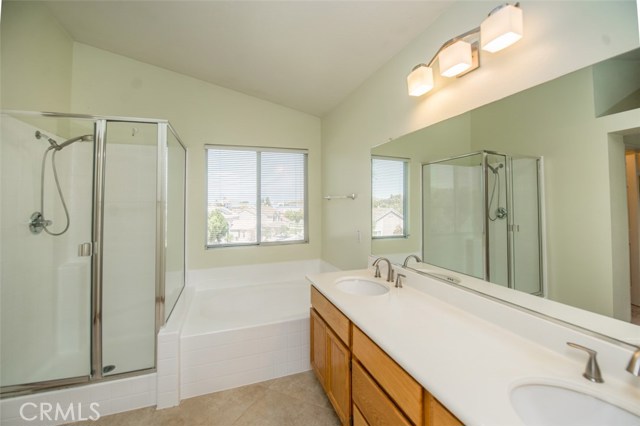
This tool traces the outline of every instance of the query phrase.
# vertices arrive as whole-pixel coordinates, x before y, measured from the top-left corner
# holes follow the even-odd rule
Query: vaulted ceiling
[[[45,1],[45,3],[74,40],[282,105],[320,117],[337,105],[379,68],[422,32],[450,5],[452,1],[234,1]]]

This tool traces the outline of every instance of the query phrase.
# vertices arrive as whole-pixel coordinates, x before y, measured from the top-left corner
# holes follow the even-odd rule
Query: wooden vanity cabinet
[[[423,387],[416,381],[364,333],[358,328],[353,326],[352,349],[354,361],[353,371],[354,393],[353,400],[369,423],[373,424],[394,424],[380,421],[380,413],[370,412],[369,408],[359,403],[356,386],[356,374],[361,369],[379,388],[382,393],[388,395],[391,406],[397,405],[402,416],[408,418],[410,423],[406,419],[404,424],[423,425],[424,420],[423,397]],[[385,416],[394,416],[393,410],[385,409]],[[395,424],[403,424],[396,417]],[[375,423],[372,422],[371,417],[378,419]],[[380,400],[377,407],[384,406]]]
[[[450,412],[436,399],[432,395],[425,391],[425,399],[424,403],[425,407],[425,414],[426,426],[463,426],[463,423],[459,420]]]
[[[349,347],[351,330],[350,323],[347,317],[343,314],[316,290],[312,286],[311,295],[312,305],[310,319],[311,346],[310,350],[311,366],[316,376],[322,385],[342,424],[351,425],[351,352]]]
[[[462,426],[462,423],[443,406],[439,402],[363,332],[353,325],[352,340],[352,379],[354,410],[354,426],[356,417],[355,410],[358,409],[365,425],[376,426],[395,425],[454,426]]]
[[[412,426],[412,424],[394,402],[361,365],[359,362],[353,360],[352,369],[353,403],[354,419],[354,426],[357,424],[356,420],[363,425],[378,426]],[[361,419],[356,419],[356,410]]]
[[[412,377],[327,299],[312,286],[311,291],[311,301],[310,328],[311,340],[310,357],[312,369],[323,387],[343,426],[426,426],[462,426],[461,422],[452,414]]]

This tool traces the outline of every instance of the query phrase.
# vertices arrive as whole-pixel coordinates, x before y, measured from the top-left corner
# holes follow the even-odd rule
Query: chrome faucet
[[[412,258],[413,258],[419,263],[423,262],[422,261],[419,256],[415,255],[416,254],[412,254],[408,256],[407,256],[405,260],[404,259],[403,267],[407,267],[408,263],[408,261]]]
[[[627,371],[636,376],[640,376],[640,348],[638,348],[633,354],[626,369]]]
[[[388,259],[383,257],[379,257],[373,262],[373,266],[377,267],[376,268],[375,277],[380,277],[379,262],[383,261],[387,262],[388,267],[387,272],[387,277],[386,281],[389,282],[393,282],[394,273],[393,270],[391,263]]]
[[[582,350],[588,353],[589,357],[583,376],[584,377],[589,380],[596,383],[604,383],[596,358],[597,352],[591,349],[577,344],[572,342],[567,342],[567,345],[577,349]]]

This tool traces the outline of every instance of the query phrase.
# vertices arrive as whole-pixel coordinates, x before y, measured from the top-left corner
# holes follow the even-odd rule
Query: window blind
[[[207,158],[208,189],[207,194],[207,247],[251,244],[299,242],[307,241],[306,176],[307,153],[302,151],[228,147],[207,147]]]
[[[372,237],[407,237],[406,212],[406,197],[408,161],[403,159],[379,158],[375,156],[372,160]]]

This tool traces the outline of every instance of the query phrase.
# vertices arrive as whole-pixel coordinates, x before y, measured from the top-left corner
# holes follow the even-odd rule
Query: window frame
[[[309,244],[309,206],[308,194],[309,190],[308,179],[308,164],[309,150],[296,148],[286,148],[234,145],[204,144],[205,157],[204,155],[206,181],[205,190],[205,249],[232,248],[237,247],[274,246],[298,244]],[[256,165],[256,242],[230,243],[210,245],[208,238],[209,190],[209,150],[247,151],[256,152],[257,156]],[[304,229],[304,235],[302,240],[282,241],[261,241],[262,235],[262,201],[261,197],[262,193],[261,152],[299,153],[303,155],[304,179],[303,207],[304,211],[303,223]]]
[[[371,158],[371,225],[371,240],[378,240],[401,239],[406,239],[410,237],[409,226],[410,226],[409,219],[409,186],[410,160],[409,158],[397,157],[378,155],[372,155]],[[375,236],[373,232],[374,228],[373,216],[374,202],[373,179],[373,166],[374,160],[381,160],[402,162],[403,166],[403,213],[403,233],[400,235]]]

